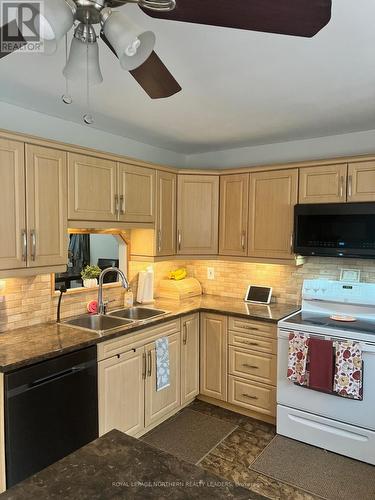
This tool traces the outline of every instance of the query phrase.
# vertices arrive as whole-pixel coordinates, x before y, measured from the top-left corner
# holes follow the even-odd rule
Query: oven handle
[[[375,354],[375,344],[368,344],[363,342],[359,342],[361,349],[363,353],[370,353]],[[345,340],[347,339],[339,338],[333,338],[325,335],[313,333],[314,334],[307,334],[314,337],[322,338],[334,341]],[[279,339],[284,340],[288,340],[289,334],[290,333],[294,333],[296,332],[291,332],[284,330],[280,330],[278,336]],[[299,332],[302,333],[306,333],[304,332]]]

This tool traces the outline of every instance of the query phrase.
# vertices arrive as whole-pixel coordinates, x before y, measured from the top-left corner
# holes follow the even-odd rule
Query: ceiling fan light
[[[154,48],[156,40],[155,34],[150,31],[142,32],[142,29],[128,19],[127,17],[116,11],[111,13],[105,20],[103,28],[104,34],[115,51],[120,62],[121,67],[125,70],[130,71],[142,65],[150,56]]]
[[[43,3],[43,11],[34,18],[34,26],[44,44],[44,53],[51,54],[56,51],[60,39],[72,28],[74,20],[74,15],[76,8],[74,2],[71,0],[49,0]]]
[[[94,85],[102,83],[103,79],[99,62],[99,49],[97,41],[88,43],[83,42],[74,37],[72,41],[68,61],[63,71],[64,76],[69,80],[76,81],[85,81],[87,74],[87,68],[86,64],[87,60],[87,49],[88,51],[88,73],[90,85]]]

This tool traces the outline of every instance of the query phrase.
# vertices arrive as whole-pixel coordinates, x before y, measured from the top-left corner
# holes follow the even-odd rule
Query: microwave
[[[297,204],[294,209],[294,253],[305,256],[315,256],[365,258],[375,258],[375,202],[365,202],[363,203],[340,203],[318,204]]]

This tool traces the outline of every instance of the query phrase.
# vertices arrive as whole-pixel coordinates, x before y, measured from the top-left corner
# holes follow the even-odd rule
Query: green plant
[[[87,265],[81,272],[81,276],[83,280],[90,279],[94,279],[98,278],[101,272],[101,270],[97,265],[93,265],[91,266]]]

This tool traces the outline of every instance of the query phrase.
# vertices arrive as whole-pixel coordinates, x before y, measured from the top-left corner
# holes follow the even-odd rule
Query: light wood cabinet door
[[[346,196],[347,170],[347,164],[336,164],[334,165],[317,166],[311,167],[301,168],[299,172],[299,203],[323,203],[346,202]]]
[[[24,143],[0,139],[0,175],[1,183],[0,210],[0,269],[4,270],[9,269],[23,268],[26,267],[26,223],[25,200],[25,176],[24,153]]]
[[[236,256],[247,255],[247,239],[248,217],[248,196],[249,174],[240,174],[236,175],[226,175],[220,177],[220,200],[219,223],[219,253],[222,255],[234,255]]]
[[[99,413],[99,435],[103,435],[113,429],[117,429],[130,435],[136,435],[144,429],[144,388],[145,366],[145,354],[144,347],[142,347],[107,359],[99,362],[98,367]]]
[[[119,220],[127,222],[155,222],[155,195],[156,175],[155,170],[148,168],[140,167],[129,164],[119,163],[119,187],[118,191],[119,199]]]
[[[201,317],[200,344],[200,393],[207,396],[220,400],[227,401],[227,374],[228,370],[227,363],[227,317],[220,315],[204,313]]]
[[[199,314],[195,314],[182,318],[182,331],[181,354],[181,406],[193,399],[199,392]]]
[[[67,173],[66,152],[32,145],[26,145],[26,193],[28,240],[28,267],[63,265],[67,263],[68,240],[67,229]]]
[[[169,336],[169,356],[170,378],[170,386],[158,391],[156,388],[156,357],[155,342],[149,344],[145,346],[147,357],[147,372],[145,388],[145,423],[146,427],[154,424],[161,420],[167,415],[180,406],[180,333],[179,332]]]
[[[103,221],[116,221],[118,208],[117,177],[117,166],[116,162],[90,156],[69,153],[68,158],[68,218],[74,220]]]
[[[218,212],[219,190],[219,176],[201,175],[178,175],[177,234],[177,251],[179,254],[192,255],[210,255],[218,253]]]
[[[249,256],[271,258],[290,259],[293,255],[293,226],[294,206],[297,202],[298,174],[298,169],[289,169],[291,170],[261,172],[250,174],[249,207],[249,229],[248,252]]]
[[[375,201],[375,161],[367,161],[369,162],[350,163],[348,166],[348,178],[347,201],[350,202],[368,202]]]
[[[156,221],[156,255],[161,256],[175,255],[176,251],[176,191],[177,175],[169,172],[157,171],[157,198]]]

